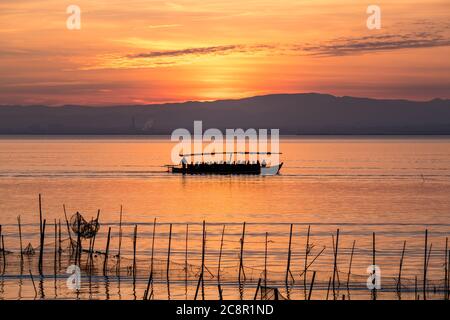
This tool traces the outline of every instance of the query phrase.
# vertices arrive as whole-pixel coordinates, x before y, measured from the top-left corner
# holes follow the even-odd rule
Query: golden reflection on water
[[[173,223],[172,263],[184,263],[185,224],[190,223],[189,262],[198,266],[201,244],[201,221],[207,220],[207,265],[214,269],[217,262],[222,223],[227,223],[225,239],[223,265],[232,275],[237,263],[242,222],[248,221],[244,263],[253,270],[253,278],[259,278],[264,260],[264,233],[269,232],[268,255],[269,275],[278,286],[285,270],[289,225],[294,222],[293,265],[297,278],[301,273],[305,251],[307,226],[311,225],[311,243],[315,244],[312,254],[325,250],[313,265],[317,275],[318,298],[322,298],[330,272],[332,253],[331,235],[340,229],[341,262],[342,273],[347,268],[352,242],[356,240],[354,271],[360,284],[365,284],[365,270],[371,261],[371,234],[377,232],[378,260],[385,274],[393,278],[398,270],[398,263],[404,239],[408,242],[404,275],[410,281],[421,272],[424,228],[429,228],[433,251],[430,263],[430,278],[442,279],[445,239],[450,230],[450,141],[446,139],[283,139],[281,149],[284,166],[280,175],[275,177],[203,176],[176,176],[166,173],[163,165],[169,163],[172,144],[162,139],[73,139],[0,139],[0,190],[3,196],[0,207],[6,249],[18,250],[16,216],[21,215],[26,240],[37,246],[37,194],[44,194],[43,210],[46,220],[63,219],[62,205],[66,204],[69,214],[80,211],[88,218],[95,216],[97,209],[101,209],[100,219],[102,226],[97,244],[98,248],[104,248],[108,224],[112,227],[112,251],[116,250],[120,204],[124,204],[124,253],[130,256],[132,227],[138,223],[138,258],[148,261],[151,244],[151,224],[155,216],[160,224],[156,244],[157,255],[162,260],[167,254],[168,223]],[[125,275],[120,282],[114,276],[94,278],[81,294],[81,298],[95,297],[117,299],[139,297],[146,284],[146,275],[142,275],[134,289]],[[0,281],[0,295],[9,298],[33,298],[34,291],[27,277],[2,277]],[[65,288],[65,276],[63,267],[57,283],[46,279],[41,284],[48,297],[74,297]],[[171,298],[192,298],[192,287],[186,292],[183,281],[171,283]],[[227,298],[240,296],[235,280],[232,276],[223,291]],[[217,291],[214,282],[207,282],[207,297],[217,299]],[[159,298],[167,298],[166,283],[156,284]],[[291,298],[302,298],[302,286],[291,293]],[[353,294],[367,299],[367,292],[359,290]],[[254,293],[253,287],[244,292],[248,297]]]

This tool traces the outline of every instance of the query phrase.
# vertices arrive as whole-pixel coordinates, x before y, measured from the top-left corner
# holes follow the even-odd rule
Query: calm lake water
[[[317,299],[323,299],[332,268],[333,251],[332,236],[340,228],[339,261],[343,275],[347,272],[352,244],[356,241],[352,272],[357,280],[354,296],[361,298],[371,297],[365,288],[366,268],[372,261],[372,231],[377,235],[377,261],[386,277],[386,298],[392,298],[393,277],[397,276],[403,241],[407,241],[403,275],[410,294],[415,275],[421,277],[423,264],[424,230],[429,229],[429,244],[433,243],[429,266],[430,281],[444,279],[445,238],[450,234],[450,138],[282,138],[280,148],[284,165],[280,175],[270,177],[248,176],[181,176],[169,174],[163,166],[170,163],[170,151],[174,144],[167,138],[117,137],[113,138],[79,137],[36,138],[9,137],[0,139],[0,219],[5,237],[5,249],[18,251],[17,215],[21,217],[24,241],[38,247],[38,193],[42,194],[44,215],[51,236],[55,219],[64,222],[63,203],[69,216],[78,211],[88,218],[95,217],[99,208],[101,227],[96,245],[103,250],[108,226],[112,227],[112,252],[116,251],[120,205],[123,205],[124,235],[124,255],[132,254],[131,237],[134,225],[138,224],[138,258],[147,261],[150,253],[153,219],[158,219],[155,252],[162,258],[167,256],[169,222],[173,224],[172,257],[175,264],[184,262],[186,225],[190,224],[189,249],[189,264],[198,266],[200,262],[202,220],[207,221],[207,265],[215,271],[223,223],[226,224],[222,266],[225,273],[229,272],[229,289],[224,289],[224,297],[235,298],[241,293],[233,287],[235,280],[232,269],[237,265],[243,221],[247,222],[246,231],[245,262],[255,280],[261,276],[264,266],[265,236],[268,231],[268,257],[266,265],[270,284],[277,287],[284,278],[290,223],[294,224],[292,269],[299,286],[290,292],[291,298],[303,298],[303,278],[299,275],[303,271],[307,229],[311,227],[309,262],[325,248],[309,270],[317,272]],[[10,276],[0,282],[0,298],[34,298],[33,287],[27,281],[19,295],[15,287],[22,279],[10,264]],[[93,296],[100,298],[134,298],[131,292],[118,296],[115,292],[116,281],[110,279],[109,292],[99,288]],[[64,265],[57,270],[61,277],[53,297],[76,297],[64,288]],[[182,282],[173,284],[172,298],[192,298],[192,288],[187,293]],[[146,286],[146,275],[144,271],[138,282],[137,292]],[[166,286],[162,285],[155,297],[167,298]],[[217,290],[208,286],[208,298],[217,299]],[[254,288],[243,295],[247,298],[254,294]],[[99,278],[96,285],[103,287],[104,278]],[[80,293],[82,298],[89,297],[88,291]]]

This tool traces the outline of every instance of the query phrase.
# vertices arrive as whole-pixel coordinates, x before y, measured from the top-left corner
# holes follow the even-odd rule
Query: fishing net
[[[25,249],[23,249],[22,253],[25,255],[34,255],[35,253],[35,251],[30,242]]]
[[[77,211],[70,219],[70,223],[72,231],[77,235],[78,235],[82,238],[87,239],[94,237],[97,233],[100,227],[100,225],[97,219],[91,219],[91,221],[86,221],[82,215],[78,212]]]

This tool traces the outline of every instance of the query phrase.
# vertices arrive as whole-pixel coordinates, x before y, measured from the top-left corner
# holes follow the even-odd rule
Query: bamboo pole
[[[65,218],[66,225],[67,229],[68,237],[69,237],[70,245],[71,254],[72,254],[73,246],[73,242],[69,225],[69,223],[68,219],[65,205],[63,203],[63,210]]]
[[[222,300],[223,300],[221,284],[220,279],[221,257],[222,258],[223,243],[225,230],[225,224],[223,227],[221,239],[220,247],[218,264],[217,275],[218,285],[219,299]]]
[[[315,279],[316,273],[316,271],[313,271],[313,274],[311,282],[308,296],[308,300],[311,300],[312,293]]]
[[[257,285],[256,292],[255,290],[254,300],[257,300],[258,293],[261,285],[261,278],[259,278]]]
[[[93,254],[95,249],[95,245],[96,237],[97,233],[94,233],[93,237],[90,239],[92,240],[90,244],[89,253],[89,269],[90,271],[93,264]],[[100,210],[97,211],[96,223],[98,226],[99,220]]]
[[[37,290],[34,280],[31,270],[29,270],[30,277],[32,282],[35,294],[35,298],[36,298],[38,293]]]
[[[205,265],[206,247],[206,223],[204,219],[203,224],[203,233],[202,252],[202,278],[201,276],[202,282],[201,280],[202,288],[202,300],[205,300],[204,281],[204,271]]]
[[[332,236],[332,241],[333,255],[334,257],[335,251],[335,238],[333,233]],[[340,287],[340,283],[339,270],[336,275],[337,285],[338,283],[338,288]]]
[[[135,286],[136,280],[136,273],[137,269],[136,260],[136,254],[137,236],[137,225],[135,225],[134,229],[133,246],[133,265],[132,269],[133,273],[133,287]]]
[[[57,269],[57,222],[55,218],[54,220],[54,242],[55,240],[54,247],[54,275],[56,279]]]
[[[414,290],[415,294],[415,300],[418,300],[419,296],[418,298],[418,285],[417,276],[415,276],[415,290],[414,288],[415,292]]]
[[[39,210],[40,226],[40,233],[42,236],[43,228],[43,224],[42,226],[43,221],[42,214],[42,203],[41,194],[39,194]]]
[[[397,286],[397,291],[399,295],[399,299],[401,299],[401,282],[402,270],[404,257],[406,245],[406,241],[405,239],[403,246],[402,253],[400,261],[399,270]]]
[[[187,290],[188,284],[188,249],[189,231],[189,224],[186,224],[185,241],[185,264],[184,268],[185,272],[185,296],[187,300],[187,294],[188,288]]]
[[[246,222],[244,222],[243,225],[242,235],[240,241],[240,252],[239,271],[238,278],[239,286],[241,283],[241,273],[245,281],[246,276],[245,275],[243,260],[244,247],[245,237],[245,232]]]
[[[450,275],[448,274],[447,279],[447,299],[450,299]],[[448,273],[450,272],[450,249],[447,254],[447,273]]]
[[[307,298],[307,292],[306,294],[307,286],[307,271],[308,257],[310,249],[309,247],[310,229],[310,225],[308,225],[307,237],[305,251],[305,255],[304,270],[303,274],[304,292],[304,296],[306,300]]]
[[[268,244],[268,234],[266,231],[265,236],[265,248],[264,265],[264,286],[267,287],[267,262]]]
[[[425,235],[424,254],[424,258],[423,277],[423,299],[426,300],[427,298],[426,294],[427,280],[427,261],[428,239],[428,229],[426,229],[425,231]]]
[[[195,293],[194,300],[198,299],[197,298],[200,287],[201,284],[202,288],[202,297],[204,301],[204,283],[203,279],[204,273],[205,251],[206,233],[206,225],[204,220],[203,222],[203,228],[202,247],[202,252],[201,265],[201,269],[199,279],[197,285],[196,291]]]
[[[337,229],[335,245],[334,250],[334,261],[333,272],[332,281],[333,295],[335,301],[336,299],[336,290],[335,284],[337,268],[338,247],[339,237],[339,229]]]
[[[167,258],[166,273],[167,284],[168,292],[168,297],[170,301],[170,299],[170,260],[171,250],[172,232],[172,223],[170,223],[169,231],[168,250]]]
[[[20,249],[21,265],[21,269],[23,265],[23,251],[22,236],[21,223],[21,219],[20,214],[17,218],[18,222],[19,238]]]
[[[118,266],[120,270],[121,251],[122,239],[122,221],[123,211],[123,207],[121,204],[120,210],[119,227],[119,237],[118,252],[118,256],[117,254],[118,260]]]
[[[293,224],[291,224],[290,227],[289,242],[288,246],[287,265],[286,270],[285,281],[286,289],[288,286],[288,282],[289,274],[294,282],[294,280],[290,269],[291,261],[291,257],[292,251],[291,253],[292,238],[293,228]]]
[[[332,279],[330,276],[328,283],[326,298],[327,301],[329,297],[330,288]]]
[[[58,228],[59,232],[58,237],[58,247],[59,257],[59,261],[61,264],[61,259],[60,259],[62,251],[62,234],[61,225],[61,221],[59,218],[58,223]]]
[[[6,269],[6,258],[5,247],[4,240],[4,236],[2,233],[1,238],[2,253],[3,259],[3,267],[2,274],[4,274]]]
[[[325,251],[326,247],[323,247],[322,249],[314,258],[308,265],[306,269],[309,270],[309,269],[312,265],[318,258],[318,256],[319,258],[324,251]],[[299,277],[302,277],[304,272],[304,269],[299,275]]]
[[[446,240],[444,254],[444,300],[447,300],[447,279],[448,275],[447,264],[447,259],[448,241],[448,237],[446,237]]]
[[[42,277],[43,273],[43,255],[45,240],[45,235],[46,219],[43,220],[42,229],[40,230],[42,230],[40,238],[41,239],[40,244],[39,263],[38,262],[39,273]]]
[[[77,211],[77,238],[76,255],[75,260],[77,265],[81,266],[81,256],[82,252],[81,241],[81,213],[80,215]]]
[[[4,261],[4,250],[2,246],[1,246],[2,230],[2,225],[0,225],[0,250],[2,254],[2,261]],[[4,266],[2,269],[2,275],[4,272]]]
[[[103,275],[106,276],[108,265],[109,250],[110,240],[111,228],[110,226],[108,230],[107,241],[105,251],[105,255],[103,267]]]
[[[42,275],[42,260],[43,242],[43,227],[42,208],[42,200],[41,195],[40,193],[38,197],[39,209],[39,213],[40,239],[40,250],[38,266],[40,275]]]
[[[376,256],[376,236],[374,231],[373,233],[373,240],[372,257],[372,263],[374,270],[374,274],[375,274]],[[376,287],[374,287],[373,292],[373,300],[376,300]],[[376,281],[376,279],[372,280],[375,281]]]
[[[156,226],[156,218],[154,218],[153,228],[152,237],[151,259],[150,268],[150,273],[149,278],[147,283],[147,287],[144,293],[144,300],[147,300],[149,296],[149,291],[150,293],[150,296],[151,299],[153,295],[153,287],[151,291],[151,293],[150,290],[150,286],[153,286],[153,275],[154,255],[155,236]]]
[[[349,264],[349,266],[347,278],[347,285],[346,283],[347,289],[349,289],[349,285],[351,273],[352,263],[353,259],[354,251],[356,240],[354,240],[352,246],[351,254]]]

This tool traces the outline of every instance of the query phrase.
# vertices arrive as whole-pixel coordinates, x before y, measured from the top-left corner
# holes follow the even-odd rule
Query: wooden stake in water
[[[450,249],[447,254],[447,275],[448,273],[447,280],[447,299],[450,299],[450,277],[449,272],[450,274]]]
[[[2,253],[2,259],[4,262],[4,251],[2,246],[1,246],[2,230],[2,225],[0,225],[0,250]],[[4,271],[3,269],[5,268],[2,268],[2,273],[3,275]]]
[[[256,289],[254,297],[254,300],[257,300],[258,293],[261,285],[261,278],[259,278]]]
[[[316,270],[315,272],[314,270],[311,282],[308,296],[308,300],[311,300],[312,293],[315,279],[316,274]]]
[[[246,278],[244,269],[243,258],[244,249],[245,235],[245,230],[246,224],[244,221],[243,226],[242,235],[240,241],[240,250],[239,273],[238,278],[239,286],[241,283],[241,275],[243,276],[244,280],[244,282]]]
[[[107,241],[105,251],[105,255],[103,267],[103,275],[106,276],[108,266],[109,250],[110,240],[111,228],[110,226],[108,230]]]
[[[42,261],[43,243],[43,231],[42,204],[41,194],[40,193],[38,198],[39,206],[39,221],[40,239],[40,250],[38,266],[40,274],[42,275]]]
[[[59,218],[58,223],[58,232],[59,230],[58,239],[58,248],[59,258],[59,262],[61,263],[60,259],[62,251],[62,234],[61,225],[61,221]]]
[[[55,218],[54,221],[54,275],[56,279],[57,269],[57,222]]]
[[[448,272],[448,268],[447,270],[448,265],[447,258],[448,258],[447,254],[448,248],[448,237],[446,237],[446,241],[444,255],[444,299],[447,300],[448,300],[448,290],[447,286]]]
[[[42,226],[42,230],[40,238],[41,239],[40,244],[39,262],[38,265],[39,273],[42,277],[43,273],[43,254],[45,242],[45,233],[46,221],[44,218]]]
[[[77,213],[77,236],[76,255],[75,260],[76,264],[80,266],[81,264],[81,256],[82,252],[81,241],[81,215]]]
[[[205,300],[204,280],[205,259],[206,253],[206,223],[207,222],[203,221],[203,232],[202,251],[202,275],[201,279],[202,289],[202,300]]]
[[[293,228],[293,224],[291,224],[290,227],[289,241],[288,250],[287,263],[285,279],[285,284],[287,288],[288,286],[288,281],[290,275],[293,281],[294,281],[290,268],[291,262],[291,250],[292,238]]]
[[[133,268],[133,287],[135,286],[136,280],[137,265],[136,264],[136,255],[137,237],[137,225],[135,225],[134,229],[133,246],[133,265],[132,270]]]
[[[218,264],[217,275],[218,285],[219,299],[222,300],[223,300],[221,284],[220,279],[221,257],[222,259],[223,244],[224,238],[225,226],[224,224],[222,232],[221,241],[220,247]]]
[[[69,237],[70,243],[70,250],[74,249],[73,248],[73,242],[70,229],[65,205],[63,203],[63,209],[66,223],[67,231]]]
[[[188,282],[188,249],[189,231],[189,224],[186,224],[185,241],[185,264],[184,268],[185,274],[185,296],[187,300]]]
[[[170,276],[169,278],[170,272],[170,258],[171,250],[172,232],[172,223],[171,223],[169,229],[169,233],[168,248],[167,261],[166,270],[166,274],[168,293],[168,297],[170,301]]]
[[[123,208],[121,204],[120,210],[119,227],[119,237],[118,252],[118,256],[117,254],[118,260],[118,266],[120,270],[120,262],[121,254],[122,236],[122,222]]]
[[[18,222],[19,238],[20,250],[21,264],[21,268],[23,265],[23,252],[22,235],[21,224],[21,220],[20,216],[17,217]]]
[[[40,226],[40,234],[42,235],[43,230],[42,209],[42,203],[41,194],[39,194],[39,210]]]
[[[333,295],[335,301],[336,299],[336,285],[335,287],[336,273],[338,272],[337,267],[338,250],[339,236],[339,229],[337,229],[335,246],[334,251],[334,261],[332,281],[333,291]]]
[[[30,277],[31,279],[35,294],[35,298],[36,298],[38,293],[36,287],[33,277],[31,270],[29,270]]]
[[[425,232],[425,236],[424,253],[424,258],[423,277],[423,299],[426,300],[427,298],[426,294],[427,280],[427,267],[428,257],[427,253],[428,247],[428,231],[426,228]]]
[[[402,270],[404,257],[406,245],[406,241],[405,239],[403,246],[401,258],[400,260],[399,271],[397,285],[397,290],[399,298],[400,300],[401,298],[401,282]]]
[[[1,245],[2,249],[3,263],[3,267],[2,274],[4,274],[6,270],[6,259],[5,248],[4,239],[4,235],[1,235]]]
[[[147,300],[150,295],[150,300],[153,296],[153,275],[154,255],[155,238],[156,226],[156,218],[154,219],[153,228],[152,239],[151,258],[150,269],[150,273],[147,285],[147,287],[144,293],[144,300]],[[150,292],[150,286],[152,286],[152,290]]]
[[[201,269],[199,278],[194,298],[195,301],[197,298],[200,286],[201,284],[202,290],[202,298],[204,301],[204,283],[203,279],[204,275],[205,260],[206,240],[206,224],[204,220],[203,223],[203,227],[202,246],[202,252],[201,265]]]
[[[327,289],[326,300],[328,300],[329,296],[330,288],[332,279],[330,276]]]
[[[306,244],[305,251],[305,259],[303,276],[304,284],[304,293],[305,299],[307,299],[306,295],[307,285],[307,273],[308,257],[310,249],[309,247],[310,229],[310,224],[308,227]]]
[[[90,272],[93,265],[93,256],[95,248],[95,244],[97,232],[96,232],[91,239],[92,240],[90,244],[89,253],[89,257],[88,261],[89,265]],[[99,220],[100,210],[98,210],[97,213],[96,222],[98,226]]]
[[[372,257],[372,264],[374,269],[373,272],[375,274],[376,256],[376,245],[375,238],[376,240],[375,232],[373,232],[373,240]],[[372,292],[373,296],[372,295],[373,300],[376,300],[376,290],[375,283],[376,281],[375,276],[373,280],[374,288]]]
[[[265,236],[265,248],[264,265],[264,286],[267,287],[267,262],[268,244],[268,234],[266,231]]]
[[[350,279],[351,273],[352,263],[353,259],[354,251],[356,240],[354,240],[352,246],[351,255],[350,257],[349,266],[347,278],[347,283],[346,285],[348,290],[349,288]]]
[[[414,288],[415,292],[414,290],[415,294],[415,300],[418,300],[418,285],[417,276],[415,276],[415,290]]]

